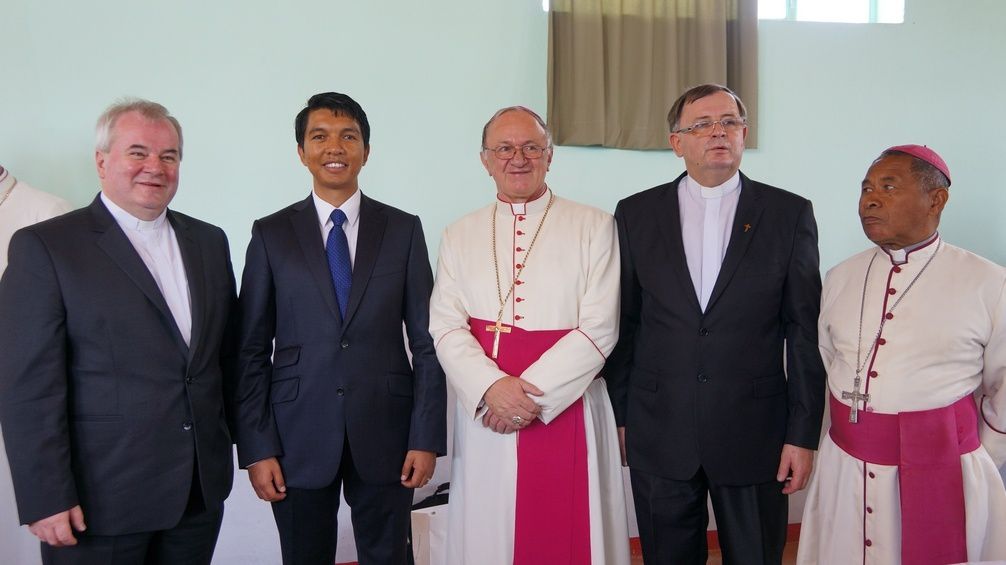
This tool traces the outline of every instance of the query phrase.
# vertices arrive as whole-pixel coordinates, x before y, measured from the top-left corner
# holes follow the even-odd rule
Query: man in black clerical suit
[[[673,105],[668,116],[671,148],[685,161],[686,172],[675,180],[621,200],[616,209],[622,264],[621,338],[604,371],[630,472],[644,558],[648,564],[690,565],[706,562],[707,493],[711,498],[725,563],[752,565],[781,563],[787,523],[787,494],[806,487],[821,426],[825,375],[817,344],[817,322],[821,287],[816,226],[810,201],[796,195],[749,179],[739,171],[747,131],[745,107],[735,93],[719,85],[702,85],[685,92]]]
[[[437,456],[446,452],[446,385],[429,333],[429,302],[433,280],[420,219],[367,197],[360,192],[358,177],[370,154],[370,128],[365,112],[352,98],[335,92],[313,95],[294,121],[299,157],[313,177],[313,190],[307,198],[254,223],[241,285],[240,375],[238,389],[238,456],[260,498],[272,502],[285,564],[332,564],[335,557],[340,486],[350,507],[360,564],[404,565],[413,489],[430,481]],[[412,359],[410,363],[403,334],[403,322]]]
[[[231,438],[225,418],[225,365],[230,340],[226,329],[236,296],[227,240],[220,229],[167,208],[177,189],[182,149],[181,127],[162,105],[142,100],[128,100],[111,106],[98,120],[95,159],[102,190],[89,206],[18,231],[10,241],[9,264],[0,286],[0,412],[21,521],[42,541],[42,557],[45,564],[210,564],[233,474]]]

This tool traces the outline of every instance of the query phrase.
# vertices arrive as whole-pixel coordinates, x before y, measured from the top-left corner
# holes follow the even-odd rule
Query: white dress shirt
[[[716,187],[704,187],[689,175],[680,182],[678,193],[683,245],[689,272],[701,306],[705,312],[729,242],[731,229],[738,204],[741,187],[739,173],[735,173],[730,179]]]
[[[358,190],[337,208],[343,211],[347,218],[342,227],[346,235],[351,263],[351,267],[355,265],[356,246],[358,237],[361,196],[362,191]],[[328,235],[333,226],[330,216],[332,212],[336,207],[325,201],[312,190],[312,195],[318,216],[323,246],[327,244]]]
[[[140,220],[119,207],[102,193],[101,197],[102,201],[134,247],[153,277],[171,313],[186,344],[190,344],[192,320],[190,294],[184,265],[174,230],[166,218],[166,209],[155,219],[151,221]]]

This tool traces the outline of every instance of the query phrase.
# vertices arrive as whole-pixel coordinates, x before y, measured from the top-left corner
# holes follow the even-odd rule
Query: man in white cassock
[[[457,396],[447,541],[448,563],[493,565],[566,564],[616,565],[629,563],[627,523],[617,435],[611,406],[600,371],[617,338],[619,261],[615,224],[608,213],[555,196],[544,181],[552,156],[551,138],[541,117],[525,107],[509,107],[496,112],[483,129],[481,160],[497,186],[497,200],[450,225],[443,234],[431,307],[431,330],[439,359]]]
[[[798,560],[801,564],[942,564],[1006,559],[1006,491],[997,469],[1006,459],[1006,268],[943,241],[936,229],[949,196],[950,176],[945,162],[930,148],[913,144],[886,149],[871,165],[862,184],[859,212],[866,236],[877,245],[841,263],[829,272],[824,284],[819,329],[821,353],[828,372],[832,424],[827,437],[823,439],[804,511]]]

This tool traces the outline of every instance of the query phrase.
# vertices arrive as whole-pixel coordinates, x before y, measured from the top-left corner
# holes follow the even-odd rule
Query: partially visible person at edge
[[[16,178],[0,165],[0,276],[6,270],[8,246],[13,233],[22,228],[65,213],[72,209],[71,205],[63,199],[39,190]],[[5,558],[19,565],[37,565],[40,561],[40,550],[38,540],[26,529],[20,529],[10,471],[1,435],[0,438],[0,545],[3,549]]]
[[[884,150],[869,167],[860,189],[859,214],[864,232],[875,245],[830,269],[824,287],[819,331],[821,352],[827,368],[831,419],[805,505],[797,562],[807,565],[838,563],[934,564],[1006,560],[1006,491],[997,469],[1006,459],[1006,269],[943,240],[938,229],[951,184],[949,168],[936,151],[920,145],[901,145]]]

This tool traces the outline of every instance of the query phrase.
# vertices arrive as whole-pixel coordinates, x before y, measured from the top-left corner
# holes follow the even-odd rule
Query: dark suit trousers
[[[632,490],[645,565],[705,565],[708,554],[706,531],[708,524],[707,495],[711,498],[724,565],[780,565],[785,544],[788,509],[787,497],[781,493],[783,485],[774,481],[755,485],[729,486],[710,484],[702,468],[691,479],[683,481],[669,479],[630,469]]]
[[[55,548],[45,543],[41,544],[42,565],[210,565],[222,522],[224,508],[221,502],[218,507],[208,509],[202,494],[202,490],[197,474],[198,464],[194,463],[192,484],[186,509],[179,523],[169,530],[110,536],[98,536],[74,532],[78,541],[77,545]],[[87,517],[85,508],[84,520],[86,525]]]
[[[359,565],[407,565],[407,547],[413,491],[398,483],[377,485],[364,482],[353,465],[347,437],[336,479],[329,485],[320,489],[287,488],[286,499],[272,504],[279,534],[284,565],[332,565],[335,561],[338,531],[337,517],[342,486],[351,511]]]
[[[78,545],[54,548],[43,542],[41,552],[43,565],[210,565],[223,518],[223,507],[222,502],[219,507],[211,510],[201,509],[194,511],[186,511],[178,525],[168,530],[113,536],[94,536],[84,533],[76,534]]]

